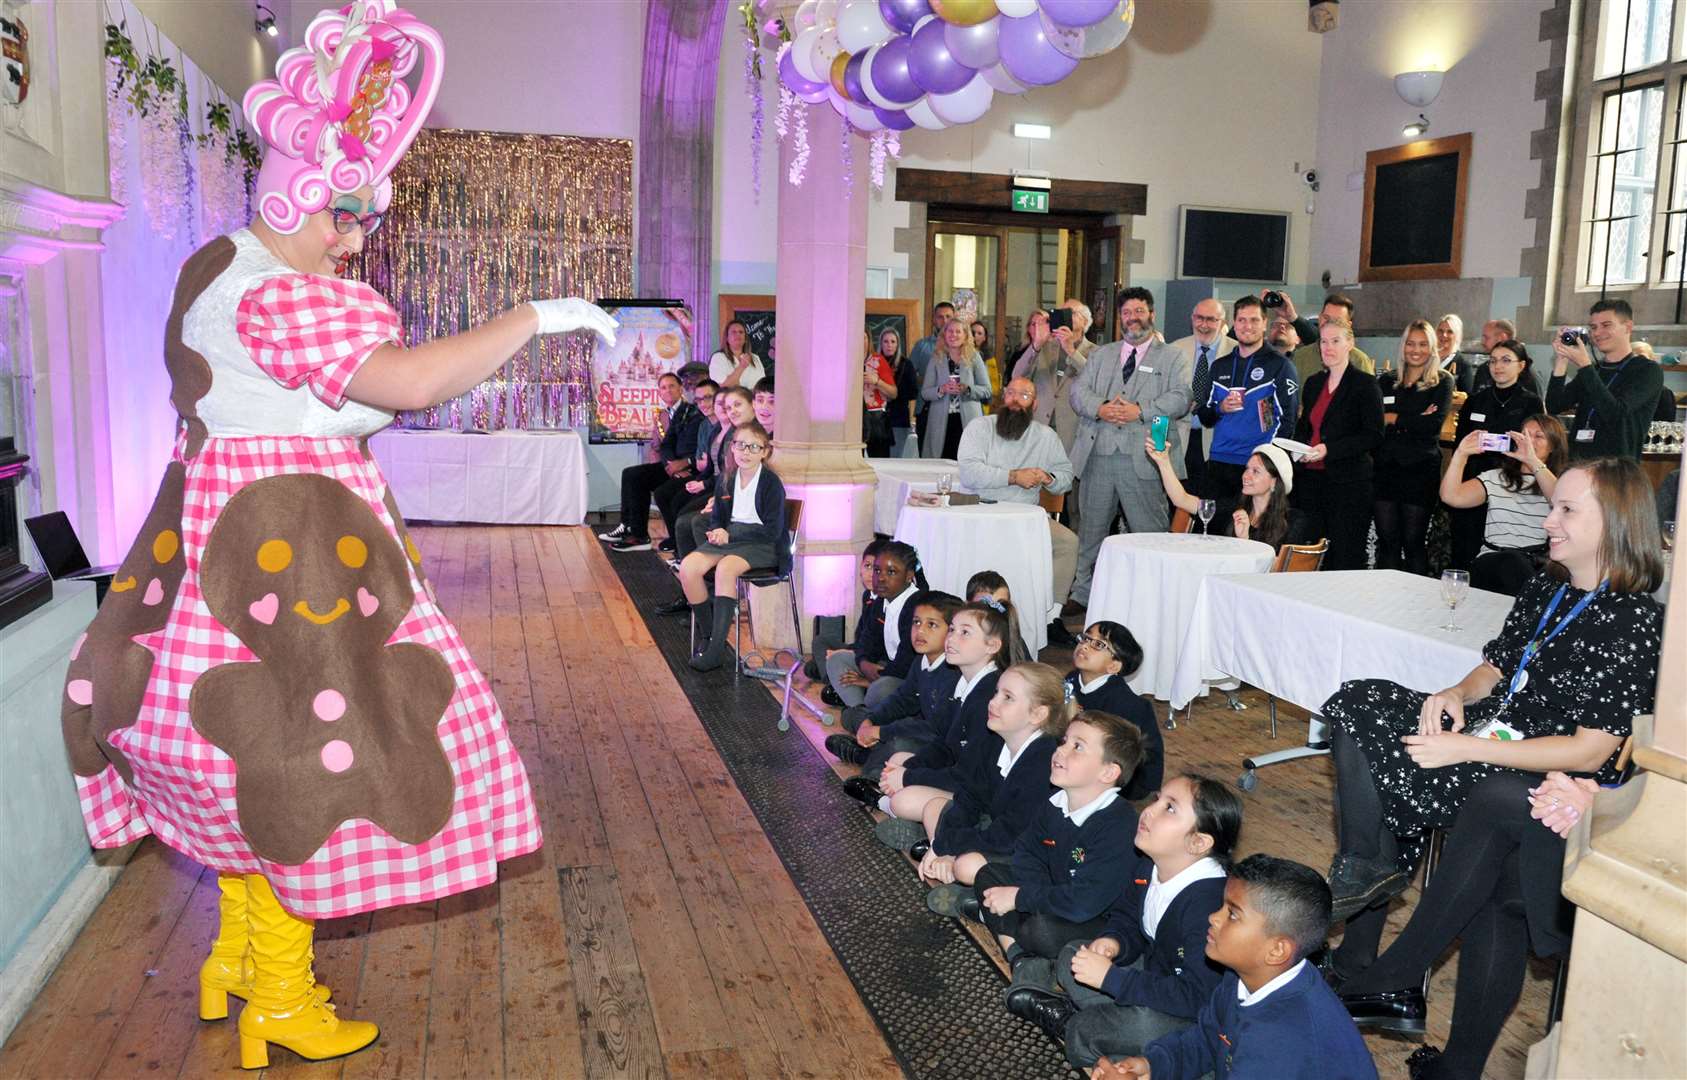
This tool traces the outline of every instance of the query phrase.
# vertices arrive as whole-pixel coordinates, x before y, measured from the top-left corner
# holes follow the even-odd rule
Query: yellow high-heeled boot
[[[200,973],[200,1019],[206,1021],[222,1020],[228,1016],[228,998],[230,994],[246,1001],[251,995],[253,972],[249,951],[249,931],[247,919],[248,889],[245,875],[220,873],[218,877],[220,922],[219,931]],[[318,999],[325,1002],[331,998],[331,991],[325,984],[315,984],[314,992]]]
[[[253,969],[252,993],[238,1020],[241,1064],[246,1070],[268,1066],[268,1045],[273,1043],[312,1061],[348,1055],[372,1043],[380,1034],[375,1023],[338,1019],[333,1008],[317,998],[311,969],[314,923],[296,918],[285,911],[262,875],[248,875],[248,918]]]

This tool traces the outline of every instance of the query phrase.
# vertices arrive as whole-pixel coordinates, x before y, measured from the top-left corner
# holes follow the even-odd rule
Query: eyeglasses
[[[360,226],[364,235],[369,236],[377,232],[383,220],[383,214],[377,213],[360,216],[349,210],[334,208],[332,212],[332,218],[337,232],[342,235],[350,234],[354,225]]]
[[[1112,645],[1097,636],[1086,634],[1080,640],[1080,645],[1085,646],[1093,650],[1101,651],[1115,655]]]
[[[735,450],[747,452],[761,452],[765,450],[765,445],[753,442],[735,441],[731,444]]]

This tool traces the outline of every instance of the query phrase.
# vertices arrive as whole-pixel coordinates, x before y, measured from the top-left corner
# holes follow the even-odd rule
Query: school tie
[[[1131,348],[1128,356],[1123,365],[1121,384],[1127,384],[1136,369],[1137,359],[1137,349]]]
[[[1200,347],[1193,378],[1193,401],[1197,407],[1205,406],[1209,400],[1213,381],[1210,366],[1210,345],[1203,344]]]

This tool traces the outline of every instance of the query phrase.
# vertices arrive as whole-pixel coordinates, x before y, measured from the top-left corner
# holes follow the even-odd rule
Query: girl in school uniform
[[[1139,668],[1143,658],[1141,647],[1129,630],[1116,622],[1098,621],[1086,629],[1074,652],[1074,669],[1067,677],[1067,684],[1073,688],[1075,700],[1081,709],[1110,713],[1130,721],[1142,734],[1143,760],[1129,780],[1119,786],[1125,798],[1133,802],[1147,797],[1160,788],[1164,766],[1164,745],[1152,704],[1133,691],[1126,680]]]
[[[1011,591],[1004,577],[998,572],[991,570],[982,570],[969,577],[963,596],[970,602],[983,602],[987,600],[1006,605],[1012,603]],[[1025,663],[1034,660],[1017,623],[1013,622],[1009,627],[1008,653],[1010,662],[1014,664]]]
[[[910,670],[915,658],[910,634],[914,610],[911,601],[919,593],[929,589],[917,552],[911,545],[895,540],[884,543],[875,557],[872,581],[873,599],[862,607],[852,648],[831,653],[826,660],[829,684],[844,705],[875,707],[893,695]]]
[[[683,560],[679,577],[698,630],[699,653],[689,661],[696,671],[713,671],[722,665],[729,629],[737,617],[737,579],[752,569],[783,568],[790,555],[785,539],[785,490],[779,477],[764,463],[771,450],[771,440],[764,426],[753,420],[736,428],[731,443],[736,469],[723,474],[716,493],[707,541]],[[705,576],[714,571],[714,598],[709,597]]]

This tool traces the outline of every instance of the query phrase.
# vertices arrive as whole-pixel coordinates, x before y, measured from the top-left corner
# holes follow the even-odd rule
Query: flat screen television
[[[1184,205],[1180,208],[1179,247],[1180,277],[1276,283],[1285,282],[1289,214],[1285,212],[1261,211]]]

